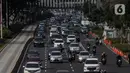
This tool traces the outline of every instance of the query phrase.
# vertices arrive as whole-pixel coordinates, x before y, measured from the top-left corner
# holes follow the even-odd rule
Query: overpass
[[[99,6],[100,8],[101,1],[99,0],[42,0],[42,5],[45,7],[55,9],[56,8],[60,8],[58,9],[63,8],[69,8],[82,7],[85,2],[91,2],[92,4],[96,4],[98,8]]]

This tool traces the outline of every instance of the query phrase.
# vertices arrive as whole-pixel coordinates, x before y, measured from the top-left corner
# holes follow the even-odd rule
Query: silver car
[[[69,48],[70,52],[74,52],[79,53],[80,50],[79,43],[71,43],[69,46]]]
[[[88,51],[80,51],[80,53],[78,55],[78,60],[80,63],[83,62],[88,58],[89,58],[90,55]]]
[[[63,60],[62,53],[59,51],[52,51],[50,57],[50,63],[53,62],[62,62]]]

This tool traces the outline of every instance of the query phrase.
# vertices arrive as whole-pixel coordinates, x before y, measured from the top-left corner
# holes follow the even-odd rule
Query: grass
[[[5,43],[1,44],[0,45],[0,51],[1,51],[3,47],[5,44]]]

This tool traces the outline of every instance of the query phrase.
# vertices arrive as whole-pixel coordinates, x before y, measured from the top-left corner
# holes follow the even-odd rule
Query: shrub
[[[16,24],[12,24],[9,28],[11,31],[15,33],[19,33],[22,29],[24,26],[24,25],[17,23]]]

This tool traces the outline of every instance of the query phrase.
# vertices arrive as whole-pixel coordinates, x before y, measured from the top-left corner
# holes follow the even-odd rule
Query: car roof
[[[98,58],[88,58],[85,60],[98,60]]]
[[[80,51],[80,53],[85,52],[90,53],[87,51]]]
[[[54,53],[55,52],[57,52],[62,53],[59,51],[52,51]]]
[[[67,35],[70,36],[76,36],[74,35]]]
[[[27,64],[39,64],[39,62],[33,61],[28,61]]]

